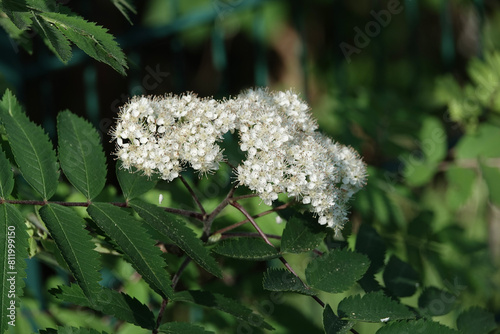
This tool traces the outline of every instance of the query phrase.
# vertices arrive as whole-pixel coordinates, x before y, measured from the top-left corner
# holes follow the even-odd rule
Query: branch
[[[250,214],[237,202],[230,202],[230,204],[244,214],[254,227],[266,243],[274,248],[276,247],[271,243],[266,235],[261,229]],[[307,290],[311,288],[305,283],[302,280],[284,258],[285,257],[281,256],[279,258],[283,264],[303,285]],[[323,301],[316,296],[311,296],[323,309],[325,305]]]
[[[200,201],[198,197],[188,183],[184,178],[183,176],[179,174],[179,177],[182,182],[187,189],[188,191],[191,195],[193,199],[196,203],[200,210],[203,215],[206,215],[206,212]]]
[[[73,207],[87,207],[93,203],[91,201],[85,202],[69,202],[53,201],[31,200],[8,200],[0,198],[0,204],[4,203],[26,205],[32,205],[43,206],[49,204],[57,204],[62,206]],[[199,220],[203,220],[203,214],[187,210],[171,208],[165,207],[164,210],[171,213],[182,215],[188,217],[195,218]],[[128,203],[124,202],[111,202],[109,203],[115,206],[127,208],[129,207]]]

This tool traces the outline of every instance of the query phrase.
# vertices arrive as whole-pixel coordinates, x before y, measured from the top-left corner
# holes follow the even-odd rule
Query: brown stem
[[[242,207],[239,203],[230,201],[230,204],[244,214],[245,216],[251,223],[266,243],[273,247],[275,247],[269,240],[267,236],[261,229],[250,214]],[[284,265],[302,284],[307,290],[311,288],[305,283],[302,280],[288,263],[282,255],[279,258]],[[325,306],[324,302],[316,296],[311,296],[321,307]]]
[[[206,215],[206,212],[198,197],[193,190],[189,184],[182,175],[179,175],[179,177],[182,182],[187,189],[190,194],[200,210],[203,215]]]
[[[73,207],[87,207],[93,203],[91,202],[69,202],[53,201],[31,200],[12,200],[0,199],[0,204],[4,203],[26,205],[34,205],[43,206],[49,204],[57,204],[62,206]],[[203,214],[187,210],[178,209],[172,208],[162,208],[168,212],[198,219],[199,220],[203,220]],[[109,203],[115,206],[128,208],[129,206],[127,202],[111,202]]]
[[[221,239],[221,240],[226,239],[237,237],[257,237],[261,236],[257,233],[251,232],[230,232],[222,234]],[[281,236],[277,235],[267,234],[265,235],[269,238],[281,240]]]
[[[245,223],[249,222],[249,219],[246,219],[242,221],[226,227],[219,230],[211,234],[222,234],[226,232],[234,229],[245,224]],[[281,205],[270,210],[265,211],[253,216],[251,216],[255,219],[275,212],[284,209],[290,205],[289,203],[284,203],[286,204]]]
[[[235,190],[235,186],[234,188],[233,186],[224,199],[210,214],[204,221],[204,225],[202,237],[202,240],[205,241],[207,240],[210,234],[212,223],[215,218],[230,202]]]

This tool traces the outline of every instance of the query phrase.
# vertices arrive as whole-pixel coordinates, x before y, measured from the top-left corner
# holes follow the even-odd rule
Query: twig
[[[211,234],[222,234],[245,224],[245,223],[249,222],[249,219],[246,219],[242,221],[226,227],[219,230]],[[255,219],[275,212],[284,209],[290,205],[289,203],[284,203],[286,204],[281,205],[270,210],[265,211],[253,216],[251,216]]]
[[[275,246],[271,243],[266,235],[261,229],[250,214],[237,202],[230,202],[230,204],[244,214],[254,227],[266,243],[275,248]],[[301,282],[306,289],[310,289],[310,287],[305,283],[302,280],[284,258],[283,256],[280,256],[279,259],[290,272]],[[311,296],[323,309],[325,305],[323,301],[316,296]]]
[[[253,232],[230,232],[222,234],[221,239],[221,240],[236,237],[257,237],[261,236],[257,233]],[[280,240],[282,236],[270,234],[266,234],[267,237],[270,238]]]
[[[206,215],[206,212],[198,197],[188,183],[183,176],[179,174],[179,177],[182,182],[187,189],[190,194],[200,210],[203,215]]]
[[[229,204],[233,194],[234,194],[235,189],[233,186],[224,199],[210,214],[204,221],[204,225],[202,237],[202,241],[206,241],[210,235],[210,231],[211,229],[212,223],[216,216]]]

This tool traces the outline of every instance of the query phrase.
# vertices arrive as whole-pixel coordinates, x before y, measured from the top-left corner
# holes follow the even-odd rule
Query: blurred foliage
[[[103,118],[112,118],[116,110],[110,110],[110,104],[146,76],[145,66],[160,64],[171,75],[155,89],[140,91],[147,94],[194,89],[202,95],[229,95],[256,84],[257,73],[264,70],[266,82],[275,89],[294,87],[309,101],[323,131],[340,142],[354,146],[369,164],[369,181],[352,204],[352,235],[346,234],[348,246],[370,257],[373,265],[359,282],[364,291],[386,291],[413,307],[428,308],[428,317],[450,327],[472,332],[463,322],[482,314],[475,306],[488,310],[483,333],[491,332],[500,318],[500,102],[498,93],[500,77],[500,5],[494,1],[400,1],[405,11],[391,17],[391,21],[347,62],[339,46],[342,41],[355,46],[356,28],[365,31],[368,22],[375,22],[369,11],[385,10],[387,1],[270,1],[230,0],[164,1],[151,0],[136,4],[137,14],[129,13],[133,28],[114,25],[125,34],[128,29],[143,29],[149,34],[165,26],[173,32],[136,47],[132,42],[135,36],[124,35],[123,41],[131,46],[124,52],[141,54],[137,62],[130,61],[129,78],[113,78],[108,69],[100,69],[99,106]],[[27,296],[23,302],[23,311],[31,321],[21,324],[16,333],[27,333],[33,328],[55,327],[58,321],[76,326],[92,323],[95,328],[122,333],[142,333],[136,326],[116,328],[112,320],[98,318],[92,313],[76,308],[68,308],[46,292],[69,278],[61,260],[47,253],[37,255],[28,267]],[[225,281],[214,281],[190,265],[183,276],[182,288],[204,287],[243,300],[258,310],[271,296],[260,284],[266,264],[223,258]],[[47,69],[41,76],[27,75],[17,89],[24,94],[28,111],[50,120],[57,110],[67,108],[85,114],[83,96],[50,101],[41,89],[53,89],[61,95],[80,94],[84,89],[68,91],[67,79],[61,78],[62,73],[80,83],[82,69],[52,72],[47,59]],[[309,297],[286,293],[264,317],[280,333],[322,333],[322,315]],[[135,276],[132,266],[110,254],[106,254],[107,284],[118,286],[142,302],[157,306],[162,302]],[[177,321],[201,321],[216,333],[229,333],[238,325],[228,315],[185,304],[183,308],[167,308],[166,318]],[[142,197],[155,204],[160,193],[166,197],[162,205],[175,207],[185,202],[189,195],[180,183],[161,183]],[[204,199],[205,207],[212,209],[226,192],[228,183],[220,172],[217,186],[188,174]],[[242,219],[236,212],[227,210],[213,225],[216,230]],[[267,233],[282,234],[284,224],[276,224],[275,215],[259,220]],[[0,91],[6,86],[15,86],[20,79],[8,73],[5,61],[0,69]],[[293,268],[304,272],[309,255],[286,255]],[[330,295],[320,293],[320,297],[335,310],[346,294]],[[60,186],[55,194],[61,199],[80,201],[71,189]],[[375,333],[382,324],[359,324],[354,327],[360,334]],[[17,184],[15,190],[20,197],[30,198],[29,187]],[[264,205],[257,199],[249,199],[252,212],[264,211]],[[172,252],[165,255],[172,267],[178,267],[182,261]],[[107,187],[106,200],[122,200],[111,185]],[[220,52],[227,58],[216,68],[214,60]],[[441,309],[431,309],[435,300],[446,300]],[[264,62],[259,62],[259,47],[265,47]],[[28,65],[32,60],[21,54],[20,59]],[[269,260],[267,267],[278,266],[277,260]],[[9,41],[3,40],[3,49],[10,48]],[[360,287],[353,287],[350,292],[361,293]],[[239,231],[252,231],[248,226],[242,226]],[[106,26],[107,19],[94,20]],[[223,42],[217,45],[217,36],[222,36]],[[54,79],[40,77],[54,73]]]

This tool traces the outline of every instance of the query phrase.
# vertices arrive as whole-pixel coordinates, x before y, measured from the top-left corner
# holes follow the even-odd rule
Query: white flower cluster
[[[133,166],[149,175],[157,172],[164,180],[171,180],[177,177],[185,165],[189,164],[194,169],[204,173],[217,170],[224,157],[218,143],[228,131],[238,131],[240,147],[246,154],[246,158],[237,168],[238,182],[256,192],[268,206],[278,198],[278,193],[286,193],[311,206],[311,210],[319,216],[319,223],[334,228],[338,232],[347,220],[347,203],[350,197],[365,184],[366,167],[356,152],[350,148],[334,142],[317,131],[317,125],[310,115],[308,106],[293,92],[272,92],[264,89],[246,90],[235,98],[224,101],[201,99],[192,94],[177,96],[170,95],[160,98],[136,97],[121,109],[116,127],[111,133],[117,144],[116,154],[126,168]]]

